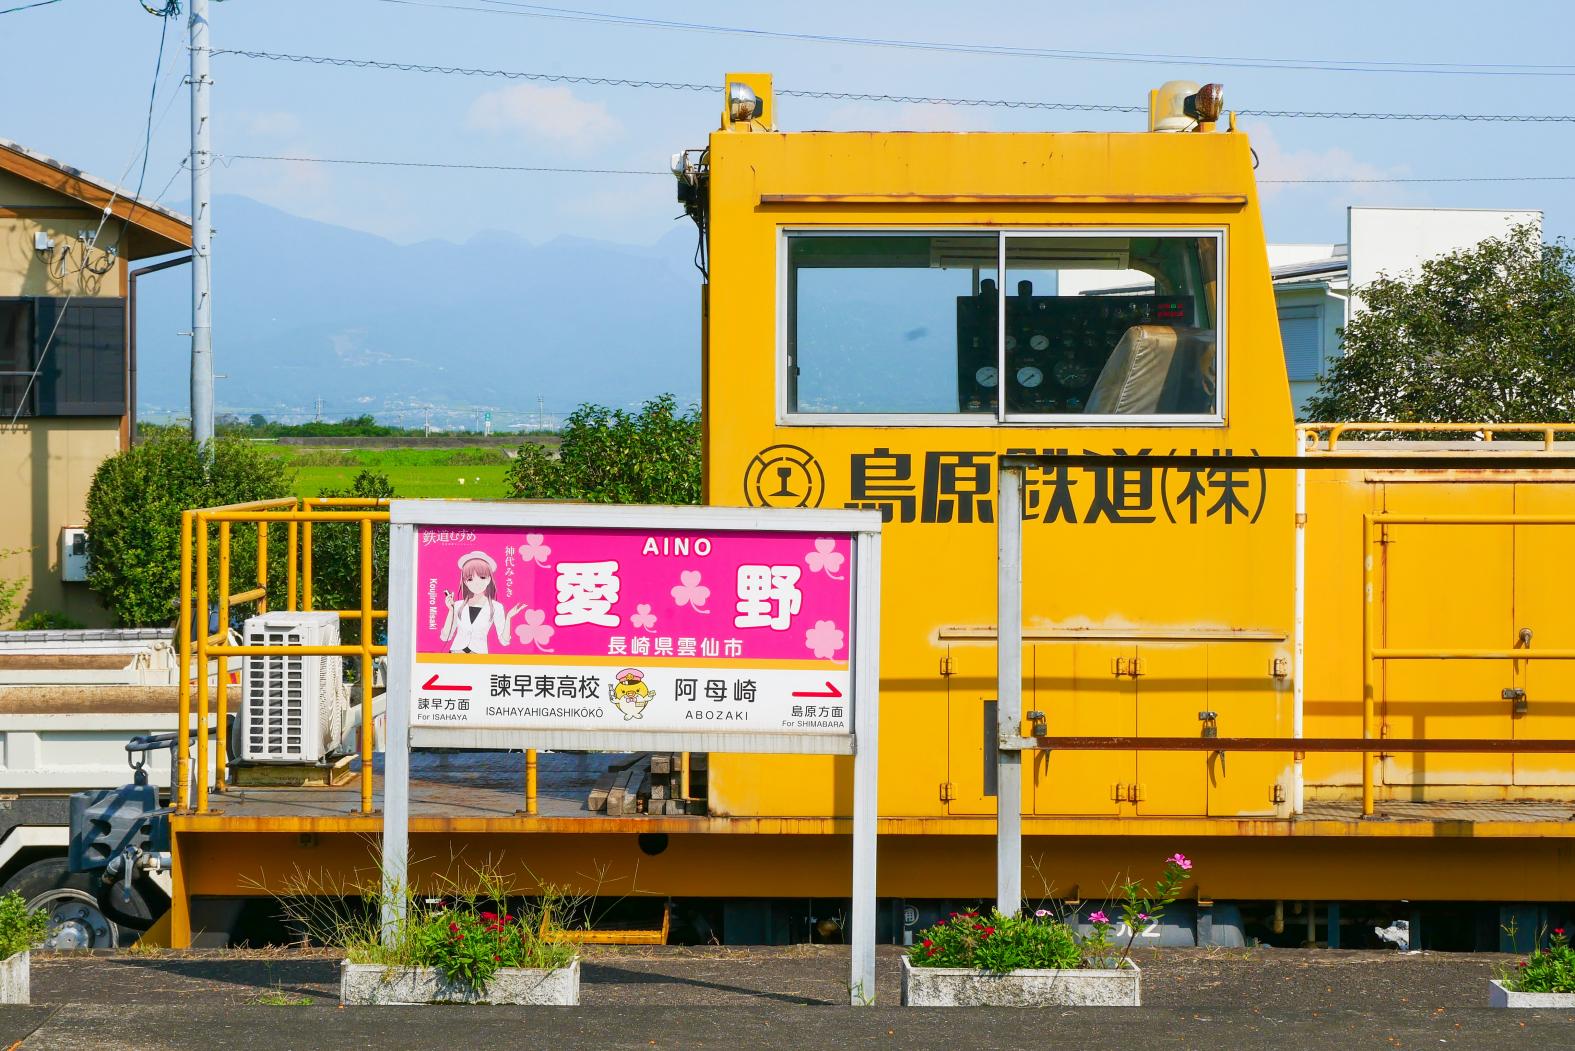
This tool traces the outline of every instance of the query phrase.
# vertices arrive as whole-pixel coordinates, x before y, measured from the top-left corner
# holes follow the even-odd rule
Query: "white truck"
[[[158,804],[167,805],[174,753],[169,748],[177,730],[179,655],[170,629],[105,629],[101,630],[0,632],[0,892],[19,891],[33,907],[46,907],[51,917],[49,948],[113,948],[129,942],[163,912],[168,900],[158,901],[161,879],[127,881],[118,895],[106,895],[98,873],[72,872],[68,866],[72,793],[125,786],[141,765]],[[230,692],[232,712],[240,701],[239,689]],[[127,750],[134,739],[140,751]]]

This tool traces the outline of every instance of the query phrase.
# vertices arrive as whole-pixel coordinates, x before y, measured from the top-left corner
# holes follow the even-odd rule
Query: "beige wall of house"
[[[62,612],[89,626],[106,626],[110,618],[101,601],[84,583],[64,583],[61,578],[61,534],[66,527],[86,525],[86,497],[98,465],[124,447],[125,417],[23,417],[13,425],[7,417],[0,424],[0,580],[23,580],[18,609],[8,618],[0,618],[0,629],[12,627],[16,616],[43,611]],[[84,202],[10,172],[0,170],[0,297],[124,297],[129,270],[126,220],[113,216],[98,231],[103,212]],[[35,241],[40,232],[53,241],[54,248],[40,252]],[[98,230],[97,248],[87,249],[81,234]],[[103,275],[81,266],[85,256]],[[113,258],[105,250],[116,247]]]
[[[61,533],[66,527],[85,525],[87,493],[99,464],[120,449],[121,434],[119,418],[60,417],[19,421],[18,425],[0,424],[0,497],[6,506],[0,517],[0,579],[26,579],[20,598],[20,612],[55,611],[64,613],[89,626],[106,626],[110,619],[98,597],[83,583],[64,583],[61,579]]]
[[[85,251],[95,269],[103,269],[109,247],[119,249],[126,223],[118,217],[110,218],[98,233],[96,249],[85,250],[80,234],[98,231],[102,212],[9,172],[0,171],[0,297],[31,296],[123,296],[128,271],[126,259],[120,255],[102,276],[80,266]],[[35,235],[44,232],[56,246],[46,254],[35,247]]]

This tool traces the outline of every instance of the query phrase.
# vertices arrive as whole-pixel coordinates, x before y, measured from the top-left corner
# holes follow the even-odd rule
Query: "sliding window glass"
[[[1072,416],[1213,417],[1219,415],[1218,236],[1174,233],[1086,235],[1052,233],[1006,236],[1004,416],[1006,420]]]
[[[945,415],[998,413],[997,274],[999,243],[996,234],[787,234],[786,388],[788,413],[811,415]]]

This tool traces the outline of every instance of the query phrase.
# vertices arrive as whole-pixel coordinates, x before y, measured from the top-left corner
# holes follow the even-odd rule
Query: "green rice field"
[[[290,446],[276,446],[277,453],[290,460],[295,472],[295,495],[316,496],[329,489],[345,490],[361,470],[372,470],[387,475],[398,497],[499,499],[506,498],[505,478],[510,460],[499,448],[471,448],[339,450],[307,449]]]

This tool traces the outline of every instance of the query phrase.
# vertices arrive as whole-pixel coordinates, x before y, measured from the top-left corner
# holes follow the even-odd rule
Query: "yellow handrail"
[[[1318,423],[1299,423],[1296,428],[1299,433],[1312,436],[1315,443],[1327,432],[1328,439],[1327,451],[1333,451],[1341,437],[1349,432],[1366,433],[1440,433],[1481,434],[1485,442],[1493,442],[1498,433],[1532,433],[1542,435],[1544,451],[1552,451],[1557,433],[1575,434],[1575,423],[1502,423],[1480,422],[1360,422]]]
[[[388,522],[387,499],[348,497],[263,500],[181,512],[181,561],[180,652],[184,672],[178,721],[176,803],[182,811],[208,812],[210,792],[224,792],[227,780],[228,718],[228,661],[233,657],[276,656],[283,650],[303,656],[322,655],[358,657],[362,704],[360,734],[360,812],[373,812],[374,721],[372,680],[374,659],[388,654],[387,646],[375,644],[375,621],[388,618],[388,611],[373,608],[373,526]],[[230,644],[228,632],[232,607],[255,602],[261,612],[267,612],[269,583],[268,526],[276,521],[287,525],[285,582],[288,609],[312,609],[312,525],[317,522],[359,524],[360,586],[358,609],[333,611],[342,619],[360,621],[360,637],[354,645],[281,647]],[[236,522],[257,526],[256,587],[231,592],[232,530]],[[209,633],[210,599],[209,526],[218,525],[216,600],[221,630]],[[196,787],[191,787],[193,714],[196,721]],[[210,760],[209,719],[216,716],[214,749]],[[210,699],[218,711],[210,713]]]

